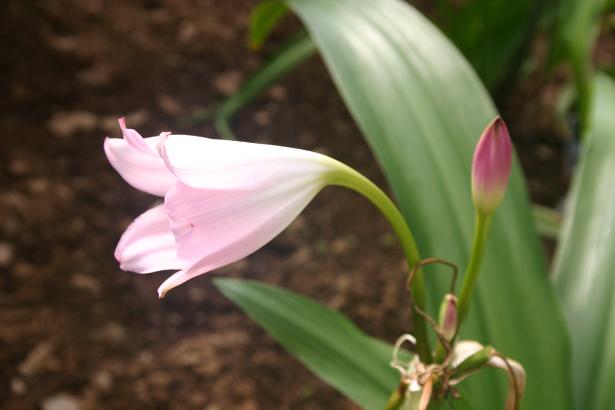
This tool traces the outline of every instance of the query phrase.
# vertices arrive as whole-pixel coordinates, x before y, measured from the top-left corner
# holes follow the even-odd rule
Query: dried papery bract
[[[402,347],[405,342],[414,345],[417,341],[411,334],[404,334],[398,338],[394,346],[392,355],[391,366],[399,371],[401,377],[399,387],[392,394],[387,403],[385,410],[392,410],[396,409],[407,410],[426,410],[431,402],[434,382],[442,373],[442,366],[435,364],[427,365],[421,362],[417,355],[407,363],[399,359]]]
[[[485,346],[475,341],[466,340],[458,342],[454,347],[450,357],[441,364],[424,364],[415,356],[407,362],[402,361],[398,358],[403,344],[407,342],[414,342],[414,338],[407,334],[401,336],[395,344],[391,365],[401,373],[400,385],[392,395],[387,404],[386,410],[401,409],[426,409],[431,401],[440,400],[446,396],[459,397],[455,387],[468,377],[486,367],[492,367],[506,371],[508,378],[508,394],[503,410],[518,410],[525,390],[526,373],[522,366],[517,362],[502,355],[490,346]],[[433,389],[438,385],[437,392]]]
[[[387,403],[386,410],[393,410],[397,409],[408,410],[426,409],[431,401],[439,401],[445,398],[455,398],[460,396],[455,386],[472,374],[487,366],[503,369],[507,372],[509,379],[509,390],[504,410],[518,410],[525,388],[525,371],[518,362],[506,358],[491,347],[486,347],[475,341],[456,341],[458,328],[457,299],[454,293],[457,274],[457,269],[454,264],[437,258],[428,258],[417,263],[409,272],[407,285],[410,289],[415,274],[421,267],[431,264],[443,264],[452,268],[450,293],[445,294],[440,308],[439,319],[437,323],[428,313],[415,306],[415,311],[423,317],[426,322],[430,324],[439,341],[435,353],[435,363],[423,363],[417,355],[405,362],[399,359],[402,346],[406,343],[415,344],[416,340],[411,334],[403,334],[394,345],[391,366],[400,372],[400,385],[391,395]]]
[[[516,410],[519,408],[521,400],[525,392],[526,374],[524,369],[518,362],[504,357],[497,353],[496,352],[489,362],[489,366],[506,371],[508,376],[508,394],[505,409],[508,410]]]

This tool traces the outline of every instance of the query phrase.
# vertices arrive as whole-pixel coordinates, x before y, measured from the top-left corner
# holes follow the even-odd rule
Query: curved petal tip
[[[158,288],[157,291],[159,299],[163,299],[169,291],[176,287],[185,281],[177,281],[179,271],[167,278]]]

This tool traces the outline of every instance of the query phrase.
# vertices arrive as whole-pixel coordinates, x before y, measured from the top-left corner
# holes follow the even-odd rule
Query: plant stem
[[[469,306],[469,300],[473,291],[477,277],[480,271],[486,247],[486,241],[492,218],[492,213],[487,214],[477,211],[476,216],[474,234],[471,257],[464,276],[461,293],[458,302],[458,328],[467,317]]]
[[[406,390],[409,384],[402,380],[399,387],[392,393],[388,400],[386,405],[385,410],[399,410],[404,403]]]
[[[367,178],[358,172],[342,163],[338,163],[340,170],[330,175],[326,182],[330,184],[342,186],[353,190],[367,197],[380,211],[388,220],[400,241],[409,269],[416,265],[421,259],[415,240],[404,218],[394,203],[380,188]],[[424,320],[418,313],[413,312],[414,327],[413,331],[417,340],[417,352],[422,362],[431,363],[432,357],[427,336],[427,328]],[[412,285],[411,295],[420,309],[425,310],[426,300],[426,290],[422,270],[418,270],[415,275]]]

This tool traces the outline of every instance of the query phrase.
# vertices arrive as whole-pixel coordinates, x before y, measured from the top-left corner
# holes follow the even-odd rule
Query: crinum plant
[[[123,118],[119,120],[123,139],[107,138],[103,146],[110,162],[126,181],[139,190],[165,198],[163,203],[145,212],[129,226],[118,243],[115,255],[122,269],[142,273],[172,269],[180,269],[160,285],[158,293],[161,298],[171,289],[195,277],[245,257],[262,247],[290,224],[321,189],[331,184],[352,189],[369,199],[389,221],[400,241],[409,266],[408,289],[415,315],[414,329],[417,336],[403,335],[394,348],[391,366],[400,372],[401,381],[386,405],[386,409],[413,408],[426,409],[430,402],[460,396],[454,386],[483,366],[499,367],[507,371],[511,380],[505,408],[511,410],[518,408],[525,386],[525,372],[520,364],[475,341],[457,341],[459,327],[467,315],[469,302],[481,265],[492,215],[503,199],[511,169],[512,147],[506,124],[498,117],[486,127],[475,151],[472,172],[473,203],[476,209],[476,225],[472,252],[458,300],[456,293],[456,266],[442,262],[455,268],[450,292],[444,296],[438,324],[425,310],[426,297],[422,267],[435,260],[421,260],[413,234],[398,209],[383,191],[354,169],[327,156],[313,152],[279,146],[213,139],[163,132],[158,136],[143,138],[136,130],[127,128]],[[401,344],[409,340],[413,342],[414,358],[405,365],[398,357]],[[426,325],[431,326],[438,340],[435,348],[431,350]]]
[[[317,375],[365,409],[434,407],[453,405],[458,409],[524,408],[529,409],[612,409],[615,404],[614,289],[615,191],[612,187],[615,159],[614,135],[615,85],[610,77],[594,74],[587,59],[595,31],[594,16],[603,6],[604,0],[562,1],[560,17],[563,48],[575,66],[584,148],[568,205],[568,216],[561,231],[553,278],[549,278],[546,260],[534,226],[525,183],[513,154],[507,194],[496,213],[492,213],[500,193],[476,185],[481,178],[473,178],[474,190],[468,188],[468,178],[472,173],[470,158],[480,132],[498,114],[487,91],[466,59],[435,27],[408,4],[395,0],[276,0],[263,2],[273,15],[293,10],[308,30],[283,56],[299,61],[318,50],[350,112],[382,168],[399,205],[399,211],[382,192],[353,171],[331,159],[302,175],[294,174],[273,191],[265,189],[232,211],[263,210],[266,204],[278,204],[280,211],[275,230],[266,217],[251,218],[230,236],[222,236],[212,252],[194,242],[206,232],[209,221],[223,227],[219,212],[229,212],[227,198],[249,198],[251,186],[242,185],[242,180],[215,185],[216,178],[223,182],[233,166],[201,186],[198,182],[207,153],[204,146],[219,144],[164,134],[144,143],[112,142],[121,153],[133,148],[146,155],[132,169],[145,162],[153,166],[144,176],[152,176],[162,170],[168,185],[156,194],[169,197],[168,205],[149,215],[159,224],[152,233],[161,237],[149,243],[146,219],[137,220],[121,240],[117,255],[127,269],[137,260],[142,271],[161,269],[151,255],[171,262],[164,267],[180,270],[161,289],[162,294],[189,277],[215,268],[250,253],[281,231],[324,184],[343,185],[363,193],[384,212],[399,236],[407,257],[414,326],[392,346],[365,335],[341,315],[294,293],[252,281],[217,279],[216,286]],[[499,44],[520,44],[512,31],[508,42],[491,35],[486,48],[467,43],[464,50],[485,81],[501,76],[513,49]],[[507,26],[506,4],[487,0],[473,3],[502,7],[488,15],[503,18],[502,24],[487,25],[486,31]],[[204,205],[209,199],[202,189],[223,191],[213,213],[191,205]],[[444,271],[454,266],[465,267],[459,289]],[[509,384],[485,371],[475,372],[487,366],[506,370]],[[523,2],[514,17],[522,22],[531,13],[531,2]],[[231,148],[212,158],[214,165],[232,159],[235,148]],[[234,243],[250,232],[260,239],[248,247]],[[431,276],[424,278],[420,267],[429,262],[439,266]],[[504,125],[495,120],[484,135],[502,134]],[[190,182],[177,172],[183,169],[197,179]],[[501,182],[501,172],[482,174]],[[189,153],[176,152],[173,147],[190,146]],[[274,64],[268,74],[285,71]],[[297,202],[288,201],[289,193],[296,193]],[[249,150],[237,147],[241,159]],[[410,355],[402,347],[407,345],[416,355]],[[496,67],[484,55],[499,61]],[[303,154],[309,162],[318,156]],[[336,173],[339,179],[321,179]],[[225,109],[238,103],[231,98]],[[438,256],[423,260],[419,255]]]

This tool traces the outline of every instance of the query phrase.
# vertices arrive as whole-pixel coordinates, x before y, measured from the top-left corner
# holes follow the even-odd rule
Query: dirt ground
[[[168,273],[138,275],[120,271],[112,255],[116,242],[130,221],[156,200],[129,187],[112,169],[101,150],[104,136],[120,136],[116,118],[126,115],[129,126],[153,136],[164,130],[215,137],[211,124],[183,123],[177,120],[214,103],[232,92],[298,24],[291,20],[276,32],[263,53],[255,54],[246,49],[248,17],[253,1],[176,0],[102,1],[56,0],[38,1],[4,0],[0,5],[0,108],[0,408],[57,410],[94,409],[355,409],[354,405],[311,374],[213,288],[210,277],[218,275],[257,279],[299,291],[345,313],[367,332],[390,342],[408,328],[409,316],[403,288],[403,258],[386,222],[364,199],[340,189],[325,189],[289,229],[256,255],[175,289],[161,302],[155,292]],[[244,140],[281,144],[324,152],[347,162],[383,186],[383,179],[320,61],[315,57],[246,108],[232,123],[237,134]],[[535,200],[556,206],[567,183],[561,139],[554,136],[549,121],[533,126],[530,120],[510,121]],[[514,102],[537,90],[521,88],[505,108],[505,116],[539,115],[534,108]]]

